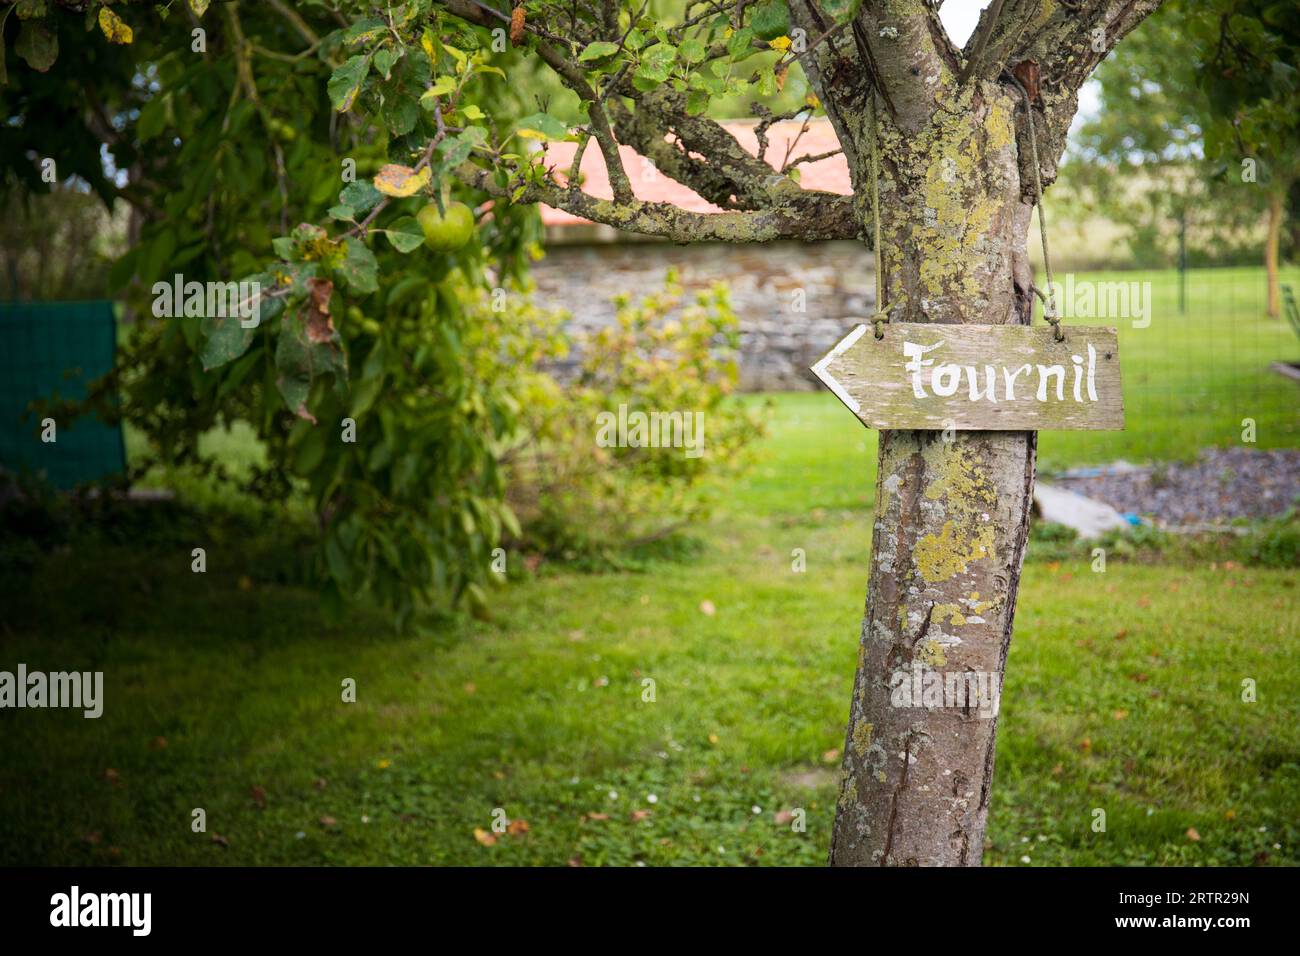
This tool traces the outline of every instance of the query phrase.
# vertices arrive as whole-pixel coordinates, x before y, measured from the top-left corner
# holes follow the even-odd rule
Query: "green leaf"
[[[649,49],[643,57],[637,73],[651,79],[656,79],[660,82],[666,81],[670,75],[677,56],[677,48],[668,43],[659,43]]]
[[[449,95],[455,91],[457,87],[457,81],[454,76],[444,75],[437,78],[427,92],[435,96],[444,96]]]
[[[333,219],[341,221],[355,221],[355,211],[352,207],[342,204],[330,207],[326,213]]]
[[[332,73],[327,85],[327,93],[334,108],[340,112],[346,112],[354,103],[368,72],[370,60],[370,55],[363,54],[352,57]]]
[[[315,421],[306,406],[312,383],[317,379],[332,372],[338,380],[346,377],[346,361],[337,331],[333,331],[328,341],[312,341],[307,321],[299,314],[286,314],[282,320],[275,356],[275,363],[277,371],[276,385],[290,410],[300,417]]]
[[[262,324],[279,312],[284,307],[281,299],[268,299],[267,294],[275,287],[274,278],[266,272],[240,280],[240,286],[253,292],[248,299],[240,299],[233,315],[205,317],[201,325],[203,343],[199,353],[205,371],[236,360],[247,351]],[[256,315],[258,324],[245,328],[241,316]]]
[[[382,119],[390,132],[396,136],[405,135],[413,130],[419,118],[419,101],[413,97],[402,93],[387,95],[381,110]]]
[[[693,63],[703,60],[707,53],[707,48],[704,42],[697,38],[690,38],[682,42],[679,48],[679,55],[684,62]]]
[[[604,59],[615,54],[620,50],[618,44],[607,41],[595,41],[586,46],[578,58],[578,62],[583,63]]]
[[[40,72],[47,72],[58,57],[58,36],[40,21],[22,21],[18,37],[13,50],[34,69]]]
[[[393,222],[383,231],[389,241],[398,252],[408,253],[421,246],[424,241],[423,232],[417,220],[411,216],[405,216]]]
[[[361,180],[347,184],[338,196],[340,203],[350,207],[357,212],[365,212],[371,209],[382,199],[382,195],[369,181]]]
[[[439,146],[437,151],[441,158],[439,169],[440,173],[456,168],[469,157],[474,147],[482,143],[486,137],[486,132],[480,127],[470,127],[453,138],[442,142]]]
[[[347,28],[343,35],[344,42],[349,45],[357,45],[367,42],[387,33],[387,25],[383,20],[371,17],[358,21]]]
[[[790,12],[785,0],[770,0],[754,8],[749,18],[749,25],[758,38],[769,41],[788,34],[790,30]]]
[[[728,42],[728,53],[733,61],[739,61],[758,51],[752,46],[755,38],[754,31],[749,27],[744,27],[734,33]]]
[[[347,253],[338,270],[351,288],[358,293],[367,294],[377,291],[378,264],[374,254],[360,239],[350,237],[345,240]]]
[[[373,54],[373,61],[376,71],[382,75],[386,81],[391,78],[392,68],[401,55],[400,51],[384,46]]]
[[[558,119],[545,113],[538,112],[520,120],[516,131],[517,135],[527,138],[538,139],[563,140],[568,136],[568,130],[566,125]]]

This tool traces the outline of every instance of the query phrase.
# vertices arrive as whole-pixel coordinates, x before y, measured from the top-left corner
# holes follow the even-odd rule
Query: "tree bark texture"
[[[880,435],[875,521],[866,610],[854,685],[830,860],[834,865],[979,865],[993,773],[996,713],[969,707],[896,705],[895,687],[920,669],[945,675],[983,674],[998,689],[1004,673],[1027,534],[1035,469],[1035,432],[886,431]],[[1027,323],[1031,314],[1030,276],[1025,251],[1032,204],[1024,200],[1018,160],[1015,89],[991,81],[968,87],[953,97],[952,107],[907,124],[882,114],[880,131],[883,282],[881,294],[896,320],[948,323]]]

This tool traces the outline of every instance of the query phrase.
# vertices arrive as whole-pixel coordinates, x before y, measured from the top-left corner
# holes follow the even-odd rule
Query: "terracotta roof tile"
[[[620,146],[620,154],[635,195],[643,201],[668,202],[690,211],[711,213],[722,211],[686,187],[665,175],[628,146]],[[852,192],[846,159],[840,154],[814,163],[801,164],[801,185],[806,188],[848,195]],[[797,141],[790,158],[826,153],[840,147],[831,123],[826,118],[814,118],[808,122],[808,129]],[[597,198],[610,199],[612,195],[603,156],[594,143],[585,150],[581,166],[584,190]],[[787,150],[804,124],[799,119],[772,124],[767,133],[769,143],[765,158],[775,168],[786,160]],[[576,143],[560,142],[547,144],[547,165],[555,169],[561,182],[571,164],[576,148]],[[757,155],[756,121],[736,120],[721,123],[751,155]],[[548,227],[586,224],[587,220],[543,204],[541,208],[543,224]]]

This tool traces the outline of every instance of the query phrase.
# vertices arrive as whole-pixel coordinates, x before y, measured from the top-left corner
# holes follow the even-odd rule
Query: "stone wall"
[[[548,244],[546,256],[531,269],[541,306],[567,310],[572,316],[570,329],[581,333],[614,321],[613,296],[624,291],[635,296],[661,288],[668,268],[675,268],[688,292],[723,280],[730,284],[732,303],[741,325],[741,387],[749,391],[806,390],[816,386],[807,368],[823,356],[837,341],[874,311],[873,257],[864,245],[846,241],[807,243],[789,241],[757,245],[710,243],[686,246],[646,241],[625,241],[608,243]]]

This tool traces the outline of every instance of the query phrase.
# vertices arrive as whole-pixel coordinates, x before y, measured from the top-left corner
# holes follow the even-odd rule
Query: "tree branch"
[[[783,205],[755,210],[708,213],[689,212],[671,204],[639,201],[623,202],[599,199],[585,192],[550,182],[528,184],[514,202],[543,203],[580,217],[623,230],[685,243],[699,241],[762,242],[784,239],[820,240],[857,238],[862,229],[854,212],[852,197],[798,190],[801,194]],[[454,172],[460,182],[506,202],[510,192],[496,184],[491,170],[466,162]]]

